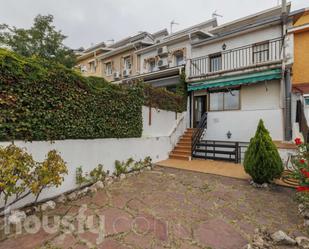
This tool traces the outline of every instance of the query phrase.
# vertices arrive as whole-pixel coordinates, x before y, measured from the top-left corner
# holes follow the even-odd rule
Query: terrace
[[[225,50],[226,46],[224,43],[222,46],[222,51],[220,52],[209,54],[205,56],[197,57],[190,60],[189,69],[190,70],[189,79],[202,78],[230,72],[274,65],[275,64],[280,64],[282,57],[282,38],[280,37],[278,38],[235,48],[229,50]]]

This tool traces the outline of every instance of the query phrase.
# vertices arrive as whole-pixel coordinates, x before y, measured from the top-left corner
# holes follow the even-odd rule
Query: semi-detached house
[[[96,58],[96,63],[100,64],[97,75],[102,76],[111,82],[122,83],[138,80],[142,80],[158,87],[164,87],[172,91],[179,82],[181,73],[185,71],[186,77],[188,98],[187,117],[187,128],[197,128],[200,132],[193,137],[192,143],[188,141],[173,152],[171,158],[186,159],[192,156],[207,158],[228,158],[235,161],[239,160],[238,146],[249,142],[255,131],[259,120],[263,120],[274,141],[289,141],[296,135],[294,127],[297,121],[293,115],[294,109],[291,92],[292,86],[291,82],[294,50],[294,44],[287,31],[291,24],[290,4],[284,4],[219,26],[216,19],[211,19],[183,30],[170,34],[165,29],[152,34],[145,32],[103,48],[101,53]],[[227,149],[228,153],[214,153],[217,145]],[[130,69],[128,75],[124,70]]]

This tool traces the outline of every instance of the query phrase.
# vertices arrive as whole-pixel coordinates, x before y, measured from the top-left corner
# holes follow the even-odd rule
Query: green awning
[[[213,79],[211,79],[199,82],[196,82],[188,84],[188,91],[193,91],[214,88],[219,88],[229,86],[235,86],[245,84],[250,84],[268,80],[279,79],[281,79],[281,69],[271,69],[273,70],[268,70],[254,73],[250,73],[234,76],[224,77]]]

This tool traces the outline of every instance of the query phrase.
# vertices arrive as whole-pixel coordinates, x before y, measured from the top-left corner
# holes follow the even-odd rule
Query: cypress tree
[[[283,164],[277,149],[273,142],[268,130],[264,126],[263,120],[260,120],[254,137],[251,138],[249,146],[245,154],[244,162],[244,166],[245,170],[252,178],[254,182],[259,184],[268,183],[274,179],[280,177],[283,171]]]

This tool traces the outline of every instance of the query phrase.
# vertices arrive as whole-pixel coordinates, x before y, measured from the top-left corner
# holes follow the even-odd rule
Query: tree
[[[43,16],[39,15],[35,17],[33,26],[29,29],[27,29],[12,27],[6,24],[0,24],[0,46],[8,47],[15,52],[27,57],[33,56],[38,57],[62,64],[70,68],[74,66],[76,61],[76,58],[72,50],[65,46],[62,41],[67,37],[60,32],[56,30],[53,24],[54,19],[52,15]]]
[[[254,137],[251,138],[249,146],[245,154],[244,165],[245,171],[252,177],[253,181],[259,184],[271,182],[274,179],[280,177],[283,171],[283,164],[277,149],[273,142],[268,130],[266,129],[262,120],[260,120]]]
[[[43,190],[52,187],[57,187],[61,185],[64,180],[64,175],[68,173],[67,167],[65,162],[55,150],[49,151],[46,158],[43,162],[38,162],[34,160],[32,156],[22,149],[12,144],[6,147],[0,147],[0,198],[3,198],[4,202],[4,206],[0,207],[0,214],[7,208],[18,202],[31,194],[36,196],[35,202],[37,201],[39,196]]]

